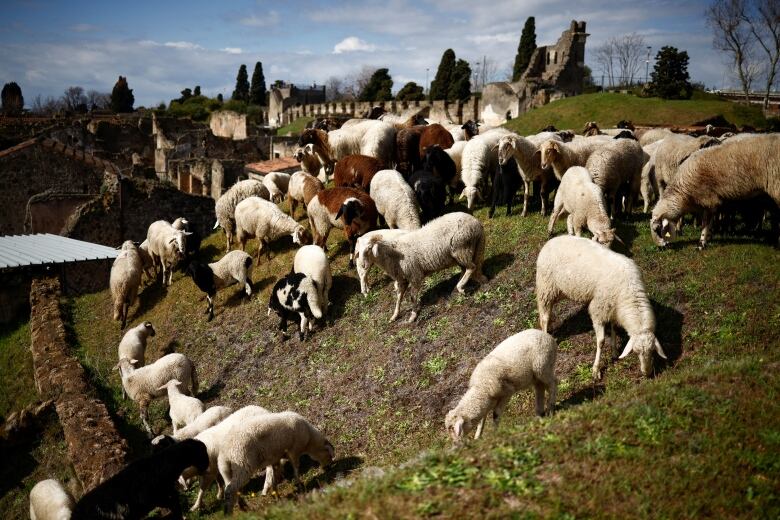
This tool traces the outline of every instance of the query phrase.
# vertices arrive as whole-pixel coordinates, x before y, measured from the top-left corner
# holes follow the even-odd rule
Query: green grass
[[[633,95],[613,93],[596,93],[565,98],[531,110],[508,122],[505,126],[522,135],[534,134],[551,124],[560,129],[572,129],[580,133],[587,121],[596,121],[602,128],[613,127],[619,120],[630,119],[636,125],[686,126],[719,115],[737,126],[748,125],[762,129],[767,123],[760,108],[728,101],[709,94],[699,93],[690,100],[665,100],[658,98],[641,98]]]
[[[29,322],[16,324],[5,325],[0,328],[0,417],[6,416],[10,413],[38,400],[34,382],[32,359],[30,352],[30,333]]]
[[[305,116],[297,119],[288,125],[278,128],[276,132],[276,136],[286,136],[290,135],[295,136],[301,134],[305,128],[307,124],[314,120],[316,118]]]

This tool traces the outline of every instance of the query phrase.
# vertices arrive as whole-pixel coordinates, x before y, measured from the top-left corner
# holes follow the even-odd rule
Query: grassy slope
[[[5,325],[0,328],[0,418],[12,413],[37,400],[37,395],[34,384],[32,361],[30,350],[30,334],[29,323],[22,323],[18,324]]]
[[[598,93],[577,96],[563,99],[530,111],[509,122],[506,126],[522,135],[532,134],[551,124],[561,129],[573,129],[580,132],[587,121],[596,121],[603,127],[611,127],[623,119],[631,119],[635,125],[653,125],[686,126],[721,114],[730,122],[738,126],[749,125],[759,128],[767,125],[759,107],[744,105],[724,100],[712,95],[697,93],[692,100],[663,100],[659,98],[642,98],[631,95],[611,93]]]
[[[314,117],[301,117],[297,119],[288,125],[278,128],[276,132],[276,136],[299,135],[303,131],[308,123],[314,120]]]

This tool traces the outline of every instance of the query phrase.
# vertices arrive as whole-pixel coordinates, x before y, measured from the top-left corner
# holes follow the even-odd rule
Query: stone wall
[[[224,110],[210,113],[209,125],[212,132],[215,136],[229,138],[235,140],[239,140],[246,139],[248,135],[247,120],[246,114],[241,114],[231,111]]]

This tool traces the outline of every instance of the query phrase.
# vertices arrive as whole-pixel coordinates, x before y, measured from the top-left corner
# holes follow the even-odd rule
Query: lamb
[[[300,247],[294,258],[293,267],[293,273],[301,273],[305,275],[315,282],[319,291],[319,302],[324,316],[327,312],[329,302],[328,297],[332,282],[331,270],[327,256],[322,248],[316,245],[308,245]]]
[[[253,265],[252,257],[244,251],[230,251],[218,261],[207,264],[195,261],[188,266],[186,273],[201,291],[205,292],[208,303],[206,312],[209,316],[208,321],[212,320],[214,316],[213,308],[216,292],[235,283],[239,284],[245,291],[247,297],[251,297],[252,291],[250,282]]]
[[[627,190],[625,209],[626,213],[631,213],[634,201],[640,190],[642,168],[644,163],[644,154],[638,142],[630,139],[618,139],[604,145],[591,154],[585,166],[596,184],[603,192],[606,200],[611,200],[611,215],[616,215],[619,205],[618,191],[623,187]]]
[[[179,388],[183,384],[176,379],[172,379],[162,386],[157,390],[167,390],[169,404],[170,408],[169,413],[173,428],[174,437],[180,426],[186,426],[193,422],[196,418],[204,412],[205,408],[203,402],[195,397],[190,396],[183,394]]]
[[[331,162],[329,163],[318,153],[314,149],[314,144],[307,144],[306,146],[297,148],[293,153],[293,157],[301,164],[301,170],[317,178],[323,183],[327,183],[329,175],[332,175],[332,169],[335,163]]]
[[[409,179],[409,183],[413,189],[422,214],[422,223],[424,224],[444,214],[446,201],[446,187],[444,181],[437,175],[431,172],[422,170],[414,173]]]
[[[341,159],[336,163],[333,180],[336,187],[350,187],[360,189],[368,193],[371,180],[376,173],[382,169],[382,163],[373,157],[362,155],[350,155]]]
[[[310,200],[320,191],[324,189],[324,183],[318,178],[313,176],[309,173],[302,171],[294,173],[290,178],[289,189],[287,195],[287,199],[291,217],[295,218],[295,211],[299,202],[303,202],[304,211]]]
[[[381,170],[372,179],[369,192],[372,200],[374,200],[377,210],[391,229],[419,229],[421,225],[414,191],[404,179],[400,172],[395,170]]]
[[[170,509],[172,518],[183,518],[176,485],[181,472],[188,467],[193,466],[204,472],[208,465],[209,459],[205,444],[195,439],[188,439],[170,446],[158,452],[133,462],[119,472],[84,495],[73,509],[72,520],[119,519],[132,519],[145,518],[156,506]]]
[[[30,506],[29,510],[31,520],[69,520],[71,517],[71,512],[74,506],[74,502],[73,498],[60,482],[54,479],[49,479],[38,482],[31,490],[29,496]]]
[[[124,390],[131,400],[138,403],[142,422],[149,435],[153,432],[148,422],[147,410],[149,402],[155,398],[161,397],[165,394],[166,388],[161,386],[173,379],[183,382],[185,392],[195,394],[198,388],[197,374],[193,363],[184,355],[180,353],[171,353],[162,357],[150,365],[136,368],[137,360],[124,358],[120,359],[115,369],[119,369]]]
[[[135,359],[138,367],[144,366],[145,362],[145,352],[148,337],[157,335],[151,322],[146,321],[127,331],[118,345],[118,358]],[[123,387],[123,398],[126,397]]]
[[[458,441],[476,427],[475,440],[481,436],[488,413],[493,412],[493,421],[497,428],[501,416],[511,397],[519,391],[533,386],[535,391],[537,415],[545,415],[545,389],[547,393],[547,412],[552,413],[555,405],[557,384],[554,374],[554,368],[557,355],[557,344],[551,335],[536,329],[529,329],[511,336],[503,341],[478,363],[470,377],[468,390],[462,397],[455,408],[448,412],[445,419],[445,426],[454,441]]]
[[[585,166],[590,155],[596,150],[610,142],[609,136],[605,139],[600,136],[582,139],[578,139],[567,144],[555,139],[545,141],[539,147],[541,159],[541,167],[544,169],[551,167],[556,177],[560,180],[569,168],[576,166]]]
[[[609,247],[614,239],[622,243],[612,227],[606,209],[603,193],[592,180],[587,170],[583,167],[576,166],[570,168],[564,176],[556,193],[553,211],[551,215],[548,227],[548,234],[552,235],[555,222],[563,213],[568,213],[567,226],[568,233],[572,235],[581,236],[582,228],[586,226],[593,235],[594,240]]]
[[[147,238],[149,245],[149,252],[155,264],[160,264],[162,272],[162,284],[170,286],[172,281],[173,269],[180,260],[183,259],[186,253],[186,238],[189,233],[183,230],[176,229],[168,222],[164,220],[159,220],[154,222],[148,227]],[[168,275],[168,279],[166,283],[166,271]]]
[[[270,172],[262,177],[262,184],[268,189],[270,196],[270,200],[276,203],[281,203],[287,193],[290,179],[290,174],[279,172]]]
[[[662,197],[666,187],[674,183],[679,168],[691,155],[698,150],[721,144],[719,140],[710,136],[693,137],[682,134],[676,134],[665,139],[659,144],[654,156],[654,180],[653,188]]]
[[[231,250],[235,227],[235,220],[234,216],[236,205],[246,198],[256,196],[270,201],[270,194],[267,188],[259,181],[251,179],[237,182],[223,194],[218,199],[215,206],[215,210],[217,221],[214,227],[215,230],[219,225],[225,231],[227,244],[226,251]]]
[[[227,443],[220,448],[218,459],[219,472],[225,483],[225,514],[231,514],[239,492],[257,470],[262,467],[277,464],[285,457],[289,459],[293,468],[296,481],[299,482],[299,466],[300,456],[304,453],[316,461],[324,468],[333,461],[335,454],[334,446],[325,438],[321,432],[299,414],[288,411],[249,418],[245,424],[235,424],[226,437]]]
[[[652,356],[655,350],[661,358],[667,358],[655,335],[655,317],[638,267],[634,261],[588,239],[565,235],[548,240],[537,257],[536,288],[538,311],[542,330],[548,332],[551,312],[555,303],[564,298],[580,303],[586,303],[596,334],[596,356],[592,369],[592,375],[595,381],[601,378],[600,361],[602,348],[605,338],[605,326],[610,323],[616,324],[625,329],[630,338],[619,358],[623,358],[635,351],[639,356],[641,372],[648,378],[653,370]],[[614,324],[612,328],[612,344],[616,346]]]
[[[550,138],[559,138],[554,134],[545,132],[528,138],[511,134],[505,135],[500,138],[495,146],[498,151],[498,164],[503,165],[513,157],[519,168],[519,174],[524,184],[524,202],[521,216],[526,216],[531,184],[534,181],[541,181],[541,213],[543,217],[546,213],[548,190],[548,186],[553,181],[552,174],[549,169],[543,168],[540,158],[539,144]]]
[[[488,214],[489,218],[493,218],[496,206],[502,204],[506,204],[507,210],[506,215],[510,216],[514,197],[520,187],[521,178],[516,161],[511,160],[503,164],[499,164],[494,177],[493,184],[493,194],[491,207]]]
[[[287,329],[287,320],[299,322],[299,340],[304,342],[307,332],[313,330],[313,319],[321,319],[324,315],[321,296],[323,292],[315,281],[304,273],[291,272],[279,280],[272,289],[268,309],[268,316],[273,311],[280,317],[278,329],[285,334]]]
[[[390,240],[377,240],[366,243],[358,255],[362,263],[362,269],[368,270],[372,264],[377,264],[395,281],[397,297],[394,312],[390,320],[394,321],[399,317],[401,301],[409,288],[414,306],[408,322],[414,321],[419,313],[420,305],[420,291],[422,283],[428,274],[457,265],[464,269],[464,273],[456,287],[457,291],[463,294],[466,283],[473,277],[480,284],[488,281],[481,271],[484,255],[485,243],[483,227],[479,220],[465,213],[458,212],[447,214],[432,221],[418,230],[411,231]]]
[[[374,202],[369,195],[357,189],[340,187],[322,190],[313,198],[307,206],[307,212],[315,244],[325,249],[328,236],[332,227],[344,229],[348,241],[350,245],[350,267],[352,267],[355,244],[357,237],[376,227],[377,217],[377,210]]]
[[[179,441],[192,438],[209,428],[219,423],[227,417],[231,415],[233,411],[230,407],[222,406],[212,406],[204,411],[188,424],[177,429],[172,436],[160,435],[154,438],[151,442],[153,446],[161,446],[171,444],[171,442],[165,441],[166,437],[173,441]]]
[[[364,251],[367,245],[374,241],[381,240],[390,241],[406,233],[409,230],[401,229],[378,229],[380,230],[371,231],[363,235],[357,239],[356,246],[355,260],[357,271],[361,286],[361,293],[366,297],[369,291],[368,280],[368,274],[370,267],[370,263],[365,269],[361,256],[361,251]]]
[[[676,181],[666,189],[653,211],[650,225],[653,238],[658,245],[663,246],[667,244],[665,236],[670,224],[680,219],[687,213],[704,210],[699,248],[705,247],[709,241],[711,218],[715,210],[726,201],[750,198],[762,193],[768,195],[776,205],[780,205],[780,133],[759,135],[746,139],[728,140],[717,146],[694,152],[678,169]]]
[[[113,319],[121,322],[121,329],[125,329],[129,307],[136,301],[143,271],[143,263],[137,247],[133,242],[128,240],[123,243],[121,251],[112,264],[109,283],[113,302]]]
[[[265,246],[271,242],[287,235],[291,236],[294,244],[303,245],[311,242],[311,238],[307,230],[291,217],[287,215],[273,203],[258,197],[250,197],[241,201],[236,207],[235,211],[236,233],[241,249],[245,251],[247,241],[251,238],[258,238],[257,258],[258,262]],[[268,259],[270,260],[270,247],[266,251]]]
[[[498,162],[498,156],[496,146],[503,136],[512,134],[508,130],[501,128],[496,128],[473,138],[467,142],[462,154],[462,161],[461,178],[465,186],[460,198],[466,198],[468,209],[472,209],[478,197],[482,198],[479,188],[486,183],[485,174],[494,170]]]

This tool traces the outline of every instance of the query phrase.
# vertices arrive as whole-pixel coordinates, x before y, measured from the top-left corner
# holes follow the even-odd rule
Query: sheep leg
[[[493,423],[497,428],[499,423],[500,418],[509,402],[510,396],[505,396],[499,400],[496,405],[493,411]]]
[[[546,213],[547,201],[548,193],[546,189],[547,188],[547,184],[544,179],[540,181],[541,183],[540,191],[541,205],[541,215],[545,217]]]
[[[556,204],[553,208],[548,226],[548,234],[550,237],[553,233],[554,226],[557,220],[562,213],[564,209],[562,204],[558,205]]]
[[[620,350],[617,342],[615,329],[614,324],[610,324],[611,330],[611,342],[613,351],[614,353],[614,357],[619,356],[620,352]]]
[[[165,504],[162,506],[170,511],[168,518],[179,519],[183,519],[181,507],[179,500],[179,496],[174,486],[172,486],[169,493],[165,497]]]
[[[527,208],[529,196],[530,187],[530,183],[528,181],[524,180],[524,192],[523,209],[521,215],[521,217],[525,217],[527,214]]]
[[[275,490],[276,486],[274,475],[274,466],[270,465],[266,467],[265,475],[265,479],[264,486],[262,492],[262,496],[266,496],[269,490]]]
[[[252,291],[251,285],[250,285],[248,281],[245,281],[244,284],[245,292],[247,296],[247,297],[251,297]]]
[[[223,511],[225,515],[231,515],[236,502],[238,498],[237,490],[234,483],[232,482],[226,484],[225,489],[224,496],[225,494],[224,502]]]
[[[701,232],[699,248],[700,250],[706,247],[711,235],[712,212],[708,211],[704,211],[702,217],[702,232]]]
[[[538,310],[540,325],[541,330],[545,332],[545,333],[549,333],[549,325],[550,317],[552,309],[552,305],[548,305],[543,301],[541,296],[538,296]]]
[[[538,380],[534,380],[535,402],[535,411],[538,416],[543,416],[545,411],[544,400],[544,394],[546,385],[542,382]]]
[[[401,304],[403,297],[407,290],[408,286],[408,282],[400,282],[396,281],[396,303],[395,307],[394,312],[390,319],[390,322],[396,321],[399,315]]]
[[[300,341],[304,341],[306,335],[306,331],[308,323],[308,319],[305,315],[301,313],[300,316],[300,322],[299,339]]]
[[[474,438],[476,440],[480,438],[485,424],[486,419],[486,415],[481,418],[481,419],[478,423]]]
[[[574,218],[572,214],[569,214],[567,218],[567,231],[569,235],[574,235],[575,232],[574,227]]]
[[[148,422],[148,410],[149,398],[141,398],[139,402],[139,408],[140,416],[143,425],[150,437],[154,437],[153,432]]]
[[[410,298],[412,301],[413,306],[412,311],[408,319],[408,323],[411,323],[415,321],[419,313],[421,306],[421,286],[412,286],[410,289]]]
[[[466,293],[464,288],[474,272],[477,267],[472,263],[464,267],[465,271],[459,282],[457,283],[456,287],[457,291],[461,294]]]
[[[210,486],[214,479],[214,476],[210,473],[207,472],[199,477],[199,489],[197,497],[195,502],[191,508],[190,511],[194,512],[199,510],[202,507],[203,495],[206,489]]]
[[[207,294],[208,306],[207,311],[209,318],[208,316],[208,321],[211,321],[214,317],[213,306],[214,308],[213,301],[213,297]]]
[[[596,357],[592,369],[592,375],[594,382],[600,380],[602,377],[601,369],[599,368],[601,359],[601,352],[605,339],[605,328],[603,323],[594,320],[593,324],[596,335]]]

